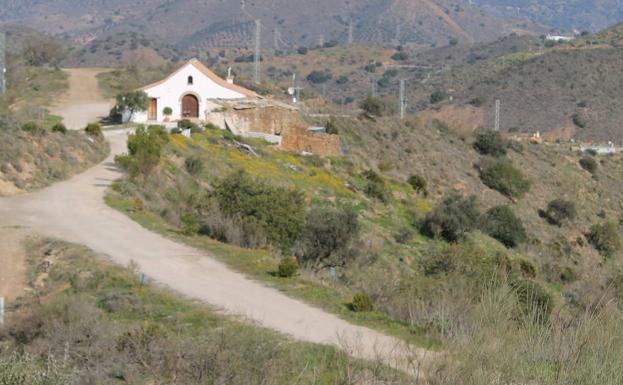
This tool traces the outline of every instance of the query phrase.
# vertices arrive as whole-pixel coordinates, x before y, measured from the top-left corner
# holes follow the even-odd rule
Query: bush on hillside
[[[597,170],[598,166],[598,165],[594,158],[593,158],[589,156],[584,156],[586,157],[582,157],[579,161],[580,166],[585,170],[592,174],[595,174]]]
[[[427,186],[427,182],[425,178],[422,176],[418,174],[414,174],[409,177],[407,182],[418,194],[422,194],[426,197],[428,194]]]
[[[314,84],[322,84],[332,79],[332,75],[330,71],[326,70],[327,71],[314,70],[308,75],[306,79],[311,83]]]
[[[572,116],[572,120],[575,125],[580,128],[586,128],[588,124],[586,117],[579,113],[574,113]]]
[[[177,127],[181,129],[189,129],[192,131],[198,129],[198,125],[188,119],[182,119],[177,122]]]
[[[525,177],[521,171],[514,167],[510,161],[506,159],[499,159],[485,162],[482,166],[480,174],[480,178],[485,185],[495,190],[512,199],[519,199],[529,191],[530,187],[530,181]]]
[[[307,216],[304,226],[296,246],[296,254],[301,264],[317,269],[331,267],[343,266],[356,256],[355,245],[359,238],[360,227],[357,214],[349,210],[326,207],[312,209]]]
[[[383,115],[384,106],[382,101],[378,98],[374,97],[367,97],[361,102],[360,107],[365,113],[375,117],[379,117]]]
[[[126,155],[117,156],[115,160],[122,168],[129,172],[131,177],[135,177],[141,175],[146,175],[159,163],[163,146],[168,142],[168,135],[161,126],[151,126],[148,128],[141,126],[136,129],[135,133],[129,135],[127,144],[128,154]]]
[[[192,156],[190,157],[185,159],[185,167],[188,173],[194,176],[198,175],[202,172],[203,168],[203,162],[200,157]]]
[[[563,223],[567,221],[573,221],[576,217],[577,214],[575,204],[574,202],[558,198],[553,200],[549,202],[546,210],[545,211],[545,215],[549,223],[559,226],[562,226]]]
[[[308,48],[304,46],[300,46],[297,50],[297,53],[301,55],[305,55],[307,54],[309,50]]]
[[[397,52],[391,56],[392,60],[399,61],[404,61],[409,59],[409,54],[403,51],[399,51],[401,52]]]
[[[326,131],[327,134],[336,135],[340,134],[339,133],[339,129],[336,122],[334,118],[332,118],[328,120],[325,125]]]
[[[449,242],[458,242],[466,233],[475,229],[480,216],[480,212],[476,197],[472,196],[465,198],[458,195],[452,195],[444,199],[425,219],[421,230],[423,234],[433,238],[442,238]]]
[[[480,129],[475,132],[475,140],[473,146],[481,155],[489,155],[495,157],[499,157],[506,154],[507,143],[499,132],[497,131],[486,129]]]
[[[283,258],[278,266],[278,273],[279,277],[285,278],[289,278],[295,276],[299,270],[299,266],[297,260],[292,257]]]
[[[27,122],[22,125],[21,129],[26,132],[37,135],[42,135],[46,133],[45,129],[35,122]]]
[[[436,104],[441,102],[447,99],[448,95],[443,91],[438,90],[431,93],[429,100],[431,104]]]
[[[387,188],[385,182],[381,176],[372,170],[367,170],[361,175],[366,179],[366,184],[364,188],[364,192],[367,196],[371,198],[376,199],[384,203],[389,202],[390,197],[390,193]]]
[[[586,237],[588,241],[603,257],[608,258],[612,257],[621,247],[621,242],[619,234],[619,229],[616,223],[610,222],[606,222],[601,224],[596,224],[591,227]]]
[[[187,236],[191,236],[196,234],[200,232],[201,227],[199,219],[197,216],[191,213],[185,213],[181,218],[182,228],[181,233]]]
[[[67,133],[67,129],[65,125],[63,123],[59,122],[59,123],[54,124],[51,129],[53,133],[54,132],[61,133],[61,134],[65,134]]]
[[[516,294],[519,306],[520,314],[523,318],[533,322],[542,323],[548,322],[554,305],[552,295],[538,283],[530,280],[520,280],[513,283],[513,288]]]
[[[503,205],[491,208],[485,213],[482,219],[482,228],[485,233],[505,245],[506,247],[513,248],[526,241],[527,239],[527,235],[524,227],[521,221],[508,206]]]
[[[374,306],[369,296],[365,292],[361,292],[354,295],[351,305],[352,310],[356,312],[370,312],[374,310]]]
[[[301,232],[305,219],[305,205],[303,194],[298,190],[274,186],[261,180],[256,180],[242,170],[233,173],[216,183],[213,194],[223,214],[237,223],[243,229],[257,228],[265,234],[269,243],[287,251],[291,248]]]
[[[89,123],[85,128],[85,132],[90,136],[97,137],[101,137],[103,136],[102,129],[99,123]]]

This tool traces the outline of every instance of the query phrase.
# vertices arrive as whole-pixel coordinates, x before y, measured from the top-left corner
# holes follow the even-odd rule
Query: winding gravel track
[[[117,264],[125,266],[134,260],[143,272],[155,281],[191,298],[195,298],[217,307],[227,314],[239,316],[303,341],[336,345],[357,358],[380,359],[390,365],[413,373],[418,372],[411,360],[419,361],[431,356],[430,352],[405,346],[401,341],[364,327],[355,326],[335,316],[285,295],[276,290],[249,279],[210,257],[207,253],[175,242],[145,229],[121,213],[110,208],[103,202],[106,188],[122,175],[113,163],[114,155],[124,152],[128,131],[106,131],[106,136],[111,145],[111,154],[104,162],[79,175],[38,192],[0,199],[0,226],[22,226],[30,231],[85,245],[97,252],[108,256]],[[71,108],[60,109],[66,121],[89,118],[105,113],[101,98],[97,97],[91,106],[86,99],[81,101],[90,114]],[[71,116],[74,110],[80,116]]]

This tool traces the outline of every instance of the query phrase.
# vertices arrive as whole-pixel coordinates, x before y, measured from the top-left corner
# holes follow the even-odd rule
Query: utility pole
[[[260,75],[261,49],[261,22],[259,19],[255,21],[256,26],[255,37],[255,54],[254,58],[255,74],[254,79],[256,84],[260,84],[261,80]]]
[[[0,325],[3,325],[4,323],[4,312],[5,302],[4,297],[0,297]]]
[[[351,44],[354,42],[354,28],[352,20],[349,21],[348,34],[348,43]]]
[[[406,81],[402,78],[400,81],[400,120],[404,120],[406,112],[406,105],[407,107],[405,92],[405,85]]]
[[[499,99],[496,99],[495,102],[495,131],[499,131],[500,129],[500,111],[501,103]]]
[[[0,33],[0,95],[4,96],[6,93],[6,71],[7,73],[6,66],[6,35],[4,31]]]
[[[275,27],[274,32],[274,50],[277,51],[280,49],[279,43],[280,37],[279,31],[277,27]]]

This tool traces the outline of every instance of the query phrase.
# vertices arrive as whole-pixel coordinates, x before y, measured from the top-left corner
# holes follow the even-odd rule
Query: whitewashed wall
[[[174,111],[170,120],[178,120],[182,118],[181,113],[181,104],[183,96],[191,94],[197,97],[199,101],[199,117],[204,120],[206,115],[214,108],[219,108],[213,103],[209,102],[210,99],[242,99],[246,97],[245,95],[222,86],[218,84],[205,75],[193,65],[189,63],[176,73],[168,80],[160,84],[145,90],[149,97],[157,99],[157,121],[164,121],[163,109],[168,106]],[[147,111],[134,114],[132,121],[139,123],[143,123],[147,122],[148,115]],[[193,76],[193,84],[189,86],[188,81],[189,76]]]

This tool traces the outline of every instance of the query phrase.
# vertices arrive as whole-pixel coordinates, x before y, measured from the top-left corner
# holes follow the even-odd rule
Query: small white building
[[[222,79],[196,59],[192,59],[166,78],[160,81],[141,88],[149,97],[148,107],[146,111],[135,113],[131,121],[138,123],[161,123],[168,120],[173,121],[184,119],[207,120],[208,115],[214,110],[222,108],[218,101],[229,100],[241,100],[249,98],[258,98],[257,94],[240,86],[235,85],[231,76],[226,79]],[[172,112],[170,116],[165,116],[164,111],[168,107]]]
[[[545,38],[545,40],[549,41],[562,42],[566,42],[574,40],[574,37],[561,35],[555,35],[547,34]]]

